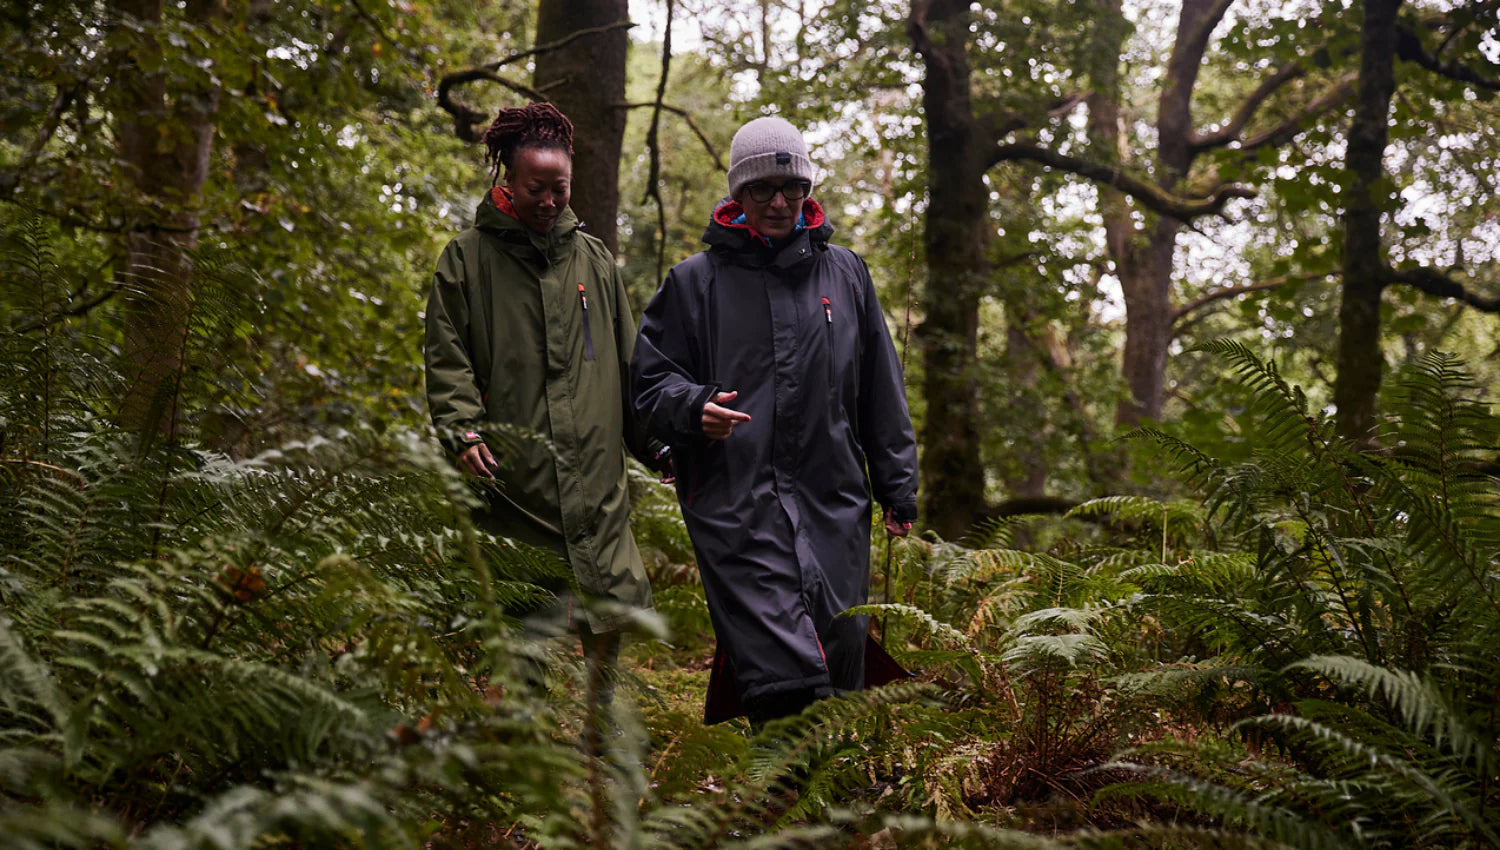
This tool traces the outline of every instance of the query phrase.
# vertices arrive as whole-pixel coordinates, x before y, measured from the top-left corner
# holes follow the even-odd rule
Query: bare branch
[[[1245,294],[1276,289],[1290,282],[1312,280],[1336,276],[1340,272],[1333,271],[1283,275],[1244,285],[1226,287],[1208,292],[1174,310],[1171,320],[1171,324],[1176,324],[1192,313],[1215,302]]]
[[[477,143],[481,139],[484,125],[489,121],[489,115],[453,98],[452,89],[458,86],[481,80],[494,82],[536,101],[547,100],[543,94],[526,85],[503,77],[491,71],[481,68],[473,68],[443,76],[440,80],[437,95],[439,106],[453,116],[455,121],[455,134],[464,141]]]
[[[1264,80],[1245,100],[1232,118],[1221,129],[1205,134],[1193,133],[1190,145],[1195,154],[1216,147],[1221,147],[1239,139],[1244,130],[1266,99],[1289,82],[1305,75],[1307,69],[1299,62],[1292,62],[1282,67]]]
[[[560,39],[530,49],[512,54],[480,67],[485,70],[495,71],[504,66],[530,57],[560,49],[580,38],[604,33],[619,29],[628,29],[637,26],[633,21],[623,20],[609,24],[575,31]]]
[[[1418,266],[1399,270],[1388,268],[1382,278],[1384,283],[1406,285],[1433,296],[1456,299],[1469,306],[1484,312],[1493,313],[1500,313],[1500,296],[1487,297],[1470,291],[1462,284],[1446,274],[1430,268]]]
[[[482,136],[482,125],[490,119],[488,114],[453,98],[453,88],[477,81],[493,82],[535,101],[549,100],[543,91],[497,74],[498,69],[526,58],[557,50],[583,37],[636,26],[633,22],[626,20],[606,25],[578,30],[563,38],[506,56],[491,63],[446,74],[440,78],[437,96],[439,106],[455,118],[455,135],[466,142],[478,142]]]
[[[659,108],[682,117],[702,143],[707,153],[714,159],[716,168],[721,172],[727,172],[727,168],[711,142],[694,120],[691,114],[683,108],[667,103],[661,103]],[[624,109],[651,108],[657,107],[657,102],[625,102],[614,104],[616,108]]]
[[[1207,196],[1200,198],[1184,198],[1130,174],[1118,167],[1108,166],[1066,155],[1032,144],[1012,143],[998,146],[992,152],[987,165],[991,166],[1004,161],[1027,160],[1081,176],[1116,189],[1130,196],[1143,206],[1155,212],[1189,223],[1196,218],[1207,215],[1221,215],[1226,202],[1236,198],[1245,199],[1257,197],[1257,192],[1251,188],[1236,185],[1220,186]]]
[[[1397,30],[1397,57],[1403,60],[1413,62],[1440,76],[1493,91],[1500,91],[1500,77],[1487,76],[1461,62],[1443,61],[1425,48],[1417,34],[1407,27],[1403,26]]]
[[[652,115],[646,141],[650,154],[650,165],[647,187],[642,203],[649,199],[654,199],[657,210],[658,226],[658,242],[656,280],[662,280],[665,256],[666,228],[664,203],[660,193],[660,149],[658,131],[671,60],[671,36],[675,5],[673,0],[667,0],[666,23],[664,32],[660,73]]]

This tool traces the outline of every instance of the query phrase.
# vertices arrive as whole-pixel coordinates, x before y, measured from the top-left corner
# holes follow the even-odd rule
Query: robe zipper
[[[591,361],[595,359],[595,355],[588,312],[588,306],[584,284],[578,283],[578,292],[582,311],[586,359]]]
[[[832,327],[832,315],[830,298],[822,295],[821,302],[825,315],[826,339],[827,343],[828,383],[831,391],[834,385],[834,335]]]

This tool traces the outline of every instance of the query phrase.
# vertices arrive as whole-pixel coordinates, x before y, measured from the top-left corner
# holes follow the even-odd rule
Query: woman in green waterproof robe
[[[586,233],[569,207],[573,126],[553,105],[537,102],[523,108],[501,110],[483,138],[498,183],[481,199],[474,224],[447,245],[437,264],[427,308],[425,350],[428,401],[433,422],[462,470],[493,481],[481,524],[493,532],[554,550],[569,563],[580,592],[595,602],[576,623],[589,657],[612,664],[618,651],[618,635],[635,611],[651,608],[651,589],[628,524],[626,448],[657,471],[669,472],[668,461],[654,451],[629,409],[628,382],[635,327],[617,266],[602,242]],[[536,439],[504,439],[498,432],[534,431]],[[579,612],[563,611],[571,621]]]

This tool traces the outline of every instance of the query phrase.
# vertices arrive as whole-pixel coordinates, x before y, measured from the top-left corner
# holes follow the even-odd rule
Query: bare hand
[[[674,484],[676,479],[674,465],[670,456],[662,460],[662,464],[659,473],[659,482],[663,484]]]
[[[703,435],[716,440],[724,440],[730,436],[735,425],[740,422],[748,422],[751,418],[749,414],[723,407],[719,404],[733,401],[738,395],[737,391],[717,393],[712,400],[704,405],[701,419]]]
[[[899,522],[894,519],[892,510],[888,508],[885,512],[884,517],[885,528],[890,535],[898,537],[903,537],[907,536],[912,526],[911,522]]]
[[[498,463],[484,443],[478,443],[465,450],[457,459],[457,464],[460,469],[478,477],[494,480],[494,472],[498,467]]]

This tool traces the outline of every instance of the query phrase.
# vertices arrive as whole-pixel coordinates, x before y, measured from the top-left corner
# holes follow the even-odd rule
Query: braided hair
[[[502,164],[507,169],[511,168],[517,151],[524,148],[559,149],[572,156],[573,125],[570,120],[551,103],[533,102],[524,107],[501,109],[482,137],[486,148],[485,162],[489,165],[494,179],[498,181]]]

